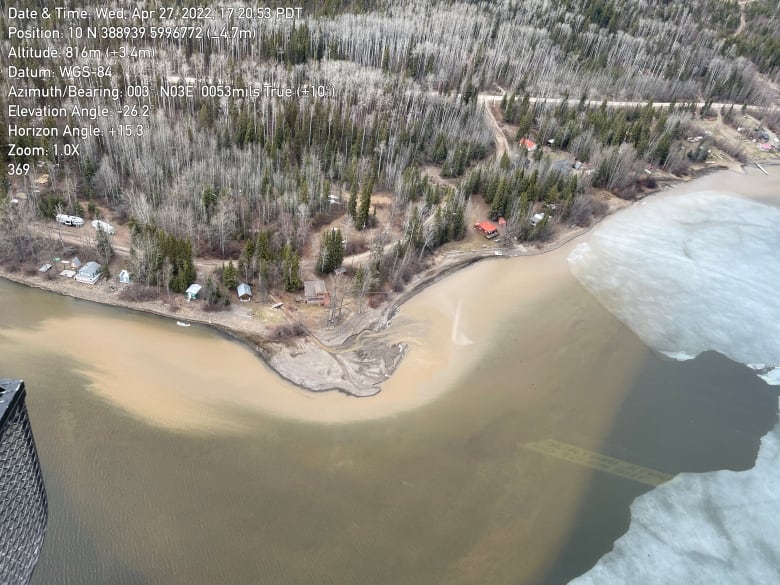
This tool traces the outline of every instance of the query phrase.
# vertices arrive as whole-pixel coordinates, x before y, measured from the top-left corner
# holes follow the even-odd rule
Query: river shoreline
[[[306,326],[304,335],[283,339],[271,338],[273,327],[279,324],[281,315],[294,322],[296,315],[283,309],[275,311],[275,318],[265,322],[249,317],[242,304],[234,304],[235,310],[207,313],[201,310],[199,302],[191,304],[177,300],[129,301],[120,298],[121,286],[104,279],[93,285],[83,285],[72,280],[35,273],[12,272],[0,266],[0,278],[25,286],[97,304],[150,314],[172,320],[205,325],[247,346],[281,378],[302,389],[313,392],[337,391],[353,397],[370,397],[379,393],[383,382],[393,374],[403,358],[405,348],[403,344],[385,345],[379,341],[356,348],[356,339],[364,333],[381,331],[387,327],[402,305],[430,286],[472,264],[489,258],[498,259],[540,255],[554,251],[586,233],[596,225],[598,220],[588,227],[569,230],[543,247],[517,245],[512,248],[490,249],[471,252],[444,252],[437,256],[432,267],[414,276],[403,292],[395,293],[377,309],[367,309],[334,328],[317,328]]]
[[[202,311],[199,303],[186,303],[177,297],[161,300],[134,302],[120,298],[122,286],[113,281],[100,280],[96,285],[82,285],[71,280],[34,273],[11,272],[0,267],[0,277],[24,285],[92,302],[152,314],[170,319],[207,325],[228,336],[247,345],[281,378],[305,390],[315,392],[336,391],[355,397],[368,397],[380,393],[382,383],[393,374],[404,356],[405,346],[400,343],[390,345],[379,339],[357,342],[362,333],[384,331],[402,305],[419,293],[444,278],[474,263],[487,258],[501,259],[544,254],[558,249],[593,229],[601,220],[650,196],[687,184],[704,176],[700,174],[694,178],[665,185],[632,201],[611,197],[608,213],[587,227],[561,229],[553,240],[541,246],[515,245],[511,247],[464,251],[446,250],[437,252],[430,267],[414,276],[404,291],[392,294],[380,307],[357,313],[333,328],[315,326],[310,320],[307,324],[294,308],[273,309],[265,305],[236,303],[230,311],[207,313]],[[272,339],[273,328],[284,323],[302,324],[306,335],[285,339]],[[713,167],[707,174],[726,170]]]

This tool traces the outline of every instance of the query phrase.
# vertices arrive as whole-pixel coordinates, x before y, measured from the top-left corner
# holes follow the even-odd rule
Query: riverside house
[[[493,223],[489,221],[483,221],[474,225],[474,228],[485,236],[486,238],[491,239],[499,235],[498,227]]]
[[[245,283],[240,283],[237,288],[237,293],[239,300],[243,302],[247,302],[251,300],[252,294],[251,287]]]
[[[77,275],[75,276],[75,280],[82,283],[93,284],[98,281],[102,272],[102,266],[96,262],[88,262],[79,268]]]
[[[326,306],[329,302],[329,294],[325,285],[325,282],[321,280],[304,281],[304,292],[305,302],[308,304],[316,304]]]

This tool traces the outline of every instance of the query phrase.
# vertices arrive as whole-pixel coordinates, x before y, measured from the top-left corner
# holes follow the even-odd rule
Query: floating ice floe
[[[767,371],[768,372],[759,375],[764,381],[771,385],[780,385],[780,368],[776,367]]]
[[[652,348],[674,359],[691,359],[706,350],[714,350],[745,364],[762,364],[761,377],[769,383],[780,384],[780,356],[780,209],[719,192],[700,192],[687,195],[663,197],[624,211],[605,221],[593,231],[587,242],[578,245],[569,256],[570,269],[583,286]]]
[[[691,359],[705,350],[715,350],[758,371],[769,384],[780,384],[780,210],[721,193],[704,192],[689,195],[660,198],[618,214],[597,228],[586,243],[579,245],[568,258],[573,274],[602,304],[635,332],[648,345],[674,359]],[[780,423],[763,438],[754,468],[743,472],[721,471],[699,474],[683,474],[633,501],[629,530],[589,572],[572,581],[570,585],[662,585],[682,583],[689,585],[746,585],[780,583]]]
[[[657,585],[683,584],[688,585],[764,585],[780,583],[780,495],[777,488],[780,483],[780,423],[762,439],[755,467],[744,472],[722,471],[698,474],[683,474],[636,499],[631,507],[632,520],[628,532],[616,542],[611,552],[606,555],[587,573],[570,582],[570,585],[624,585],[628,584]]]

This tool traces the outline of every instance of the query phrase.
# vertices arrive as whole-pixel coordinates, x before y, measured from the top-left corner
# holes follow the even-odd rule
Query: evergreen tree
[[[518,124],[518,129],[516,135],[517,138],[520,139],[524,137],[527,137],[530,132],[533,122],[533,112],[529,110],[527,113],[522,116]]]
[[[433,160],[434,163],[441,164],[447,157],[447,152],[448,154],[445,138],[443,134],[439,134],[434,147]]]
[[[344,253],[344,242],[341,232],[337,227],[326,231],[323,235],[321,243],[318,264],[319,271],[325,274],[332,272],[342,264]]]
[[[355,180],[352,187],[348,204],[348,212],[353,221],[357,222],[357,204],[358,190],[357,181]]]
[[[223,266],[222,282],[224,286],[231,290],[235,290],[238,285],[238,275],[235,267],[231,259],[227,267]]]
[[[212,211],[217,202],[218,197],[211,186],[207,186],[202,192],[201,201],[204,213],[207,219],[211,217]]]
[[[506,201],[505,190],[501,189],[496,193],[493,199],[491,206],[489,215],[490,219],[495,220],[504,215],[505,213]]]
[[[301,181],[299,186],[298,197],[298,202],[306,205],[309,201],[309,195],[308,186],[305,176]]]
[[[458,206],[451,216],[451,220],[449,226],[449,239],[452,241],[462,239],[466,233],[466,226],[463,206]]]
[[[654,157],[658,162],[659,164],[663,165],[666,161],[668,157],[670,149],[671,143],[671,138],[670,134],[666,133],[662,137],[658,143],[655,150]]]
[[[369,226],[369,213],[370,209],[371,195],[373,188],[373,178],[366,182],[361,193],[359,206],[357,210],[357,215],[355,221],[357,228],[361,230]]]
[[[491,204],[496,193],[498,189],[500,180],[498,175],[493,175],[488,181],[483,194],[483,197],[486,203]]]
[[[290,244],[286,244],[282,251],[282,268],[285,287],[287,291],[292,292],[300,289],[303,285],[299,272],[300,271],[299,264],[300,262],[298,254],[293,250]]]
[[[218,284],[216,283],[209,277],[206,283],[204,295],[204,299],[207,305],[211,307],[226,306],[230,304],[229,300],[220,289]]]
[[[254,254],[260,259],[266,262],[271,261],[274,257],[275,253],[272,246],[269,233],[265,230],[260,230],[257,235],[254,248]]]
[[[460,176],[464,173],[468,155],[468,150],[466,144],[461,144],[456,151],[453,167],[453,174],[456,176]]]

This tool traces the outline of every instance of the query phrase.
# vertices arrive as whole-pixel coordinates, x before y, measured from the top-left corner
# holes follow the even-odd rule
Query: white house
[[[76,281],[89,284],[94,284],[100,278],[102,271],[101,265],[96,262],[88,262],[79,269],[78,273],[75,277]]]
[[[188,301],[197,299],[202,287],[198,284],[192,283],[185,292],[186,297]]]
[[[130,273],[125,269],[124,269],[120,271],[119,276],[119,282],[125,284],[129,284],[130,282]]]

